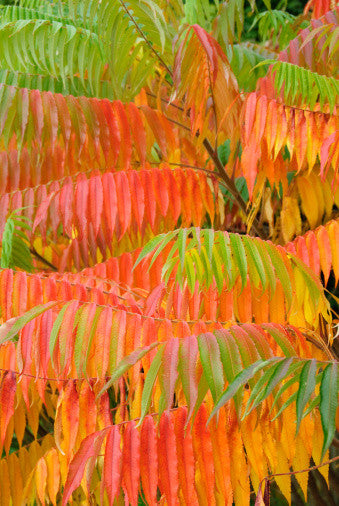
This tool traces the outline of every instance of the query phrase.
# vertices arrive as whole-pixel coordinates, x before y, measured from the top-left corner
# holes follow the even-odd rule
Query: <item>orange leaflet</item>
[[[123,461],[122,465],[123,481],[123,488],[132,506],[136,506],[138,501],[138,495],[140,472],[140,435],[136,425],[135,421],[130,421],[126,426],[123,438]]]
[[[10,421],[14,413],[14,403],[16,388],[16,376],[12,371],[7,371],[3,373],[0,389],[0,407],[1,405],[0,414],[0,447],[2,448],[5,440],[7,428]]]
[[[108,429],[106,429],[92,434],[83,440],[78,451],[73,458],[69,466],[68,473],[64,489],[62,500],[62,506],[66,506],[72,494],[79,486],[82,480],[87,462],[91,458],[96,458],[99,453],[105,436],[106,436]]]
[[[170,413],[169,411],[165,411],[160,418],[159,427],[158,450],[159,480],[159,486],[161,493],[165,495],[168,505],[172,506],[176,505],[178,501],[177,496],[179,484],[178,477],[178,463],[176,451],[176,446],[174,429]]]
[[[109,429],[106,441],[104,460],[103,477],[101,491],[101,500],[103,503],[103,498],[104,490],[106,490],[109,501],[109,505],[112,506],[115,499],[119,491],[121,484],[122,457],[121,444],[121,437],[118,426],[114,426]]]
[[[145,418],[141,427],[140,442],[141,442],[140,451],[140,468],[142,487],[147,503],[151,506],[157,505],[158,468],[157,445],[157,439],[156,428],[152,417],[148,414]]]
[[[178,471],[180,487],[179,496],[182,494],[185,504],[189,504],[193,506],[199,504],[196,492],[194,485],[195,481],[195,462],[193,450],[192,439],[190,427],[186,427],[188,421],[187,416],[187,408],[181,406],[175,413],[173,417],[174,419],[174,426],[176,441],[176,447],[178,458]]]
[[[213,505],[216,504],[214,492],[215,482],[215,473],[213,459],[213,450],[211,441],[210,430],[206,427],[208,416],[205,405],[202,404],[197,413],[193,427],[193,445],[195,457],[198,466],[199,472],[198,478],[196,482],[196,486],[199,500],[203,504]]]

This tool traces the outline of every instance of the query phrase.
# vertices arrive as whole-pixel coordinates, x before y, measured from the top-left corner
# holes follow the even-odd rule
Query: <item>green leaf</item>
[[[232,248],[232,256],[234,257],[235,263],[239,270],[242,281],[242,290],[246,286],[247,282],[247,263],[246,254],[242,239],[239,234],[232,233],[229,235]]]
[[[244,418],[254,409],[262,402],[264,401],[282,379],[285,377],[289,370],[291,364],[294,358],[289,358],[287,359],[283,359],[278,362],[278,364],[274,365],[268,369],[258,381],[252,391],[247,403],[244,414],[242,418]]]
[[[306,362],[300,374],[300,380],[296,404],[297,424],[296,433],[298,433],[300,426],[304,409],[309,400],[311,395],[315,388],[316,382],[316,378],[317,364],[315,358]]]
[[[213,398],[215,403],[222,391],[224,386],[223,369],[220,357],[219,347],[216,338],[211,332],[207,334],[201,334],[197,337],[201,362],[204,374]]]
[[[97,396],[98,398],[113,385],[117,381],[134,365],[144,357],[148,352],[160,344],[156,342],[148,346],[144,347],[140,347],[135,350],[129,355],[123,358],[118,365],[114,370],[109,380],[100,391]]]
[[[266,361],[260,360],[252,364],[248,367],[240,372],[235,378],[228,386],[221,396],[218,400],[215,406],[212,411],[207,423],[209,423],[211,419],[217,412],[223,406],[238,393],[239,389],[245,385],[256,373],[264,368],[268,365],[275,362],[280,359],[274,357]]]
[[[148,372],[146,376],[142,395],[141,404],[141,413],[139,422],[137,426],[140,426],[147,413],[151,402],[151,398],[154,385],[161,365],[165,347],[165,344],[163,344],[159,347],[158,351],[151,364]]]
[[[14,318],[8,320],[0,326],[0,345],[4,343],[12,340],[25,325],[49,309],[59,304],[59,301],[53,301],[46,304],[39,305],[31,309],[21,316]]]
[[[321,417],[321,421],[324,434],[324,440],[322,450],[321,460],[322,460],[334,437],[336,427],[335,422],[336,413],[338,406],[338,364],[333,362],[333,363],[328,364],[323,373],[320,388],[320,403],[319,408]]]

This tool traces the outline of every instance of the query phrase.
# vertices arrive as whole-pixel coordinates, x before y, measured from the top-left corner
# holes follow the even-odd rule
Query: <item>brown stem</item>
[[[31,254],[37,258],[40,261],[46,265],[54,271],[57,271],[57,268],[51,263],[43,257],[36,251],[34,247],[33,246],[30,250]]]
[[[248,216],[246,204],[231,178],[227,174],[220,160],[216,150],[215,151],[206,137],[203,142],[203,143],[215,166],[219,175],[224,182],[227,188],[231,194],[234,198],[236,202],[245,215]],[[252,227],[257,236],[264,238],[263,234],[257,219],[254,219],[253,222]]]

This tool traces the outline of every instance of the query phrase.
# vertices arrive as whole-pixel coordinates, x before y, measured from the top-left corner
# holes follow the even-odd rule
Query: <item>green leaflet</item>
[[[321,421],[324,434],[324,440],[322,450],[321,460],[322,460],[333,439],[335,432],[335,419],[338,406],[338,364],[334,362],[327,365],[323,373],[320,388],[320,403],[319,408],[321,417]]]
[[[140,347],[135,350],[129,355],[121,360],[117,367],[114,370],[109,380],[100,391],[97,396],[97,399],[114,384],[118,379],[134,365],[140,360],[152,349],[156,347],[160,343],[153,343],[146,347]]]
[[[59,301],[54,301],[46,304],[39,305],[31,309],[21,316],[9,320],[0,326],[0,345],[5,342],[11,341],[24,326],[38,316],[45,312],[49,309],[59,304]]]
[[[242,371],[243,367],[239,350],[238,346],[233,336],[230,332],[222,331],[215,331],[215,335],[219,346],[220,356],[223,366],[225,376],[229,384],[233,381],[236,376]],[[241,406],[242,396],[242,392],[237,392],[234,397],[234,399],[236,410],[239,417]]]
[[[53,325],[50,336],[49,343],[49,350],[51,362],[52,367],[54,367],[54,361],[53,356],[54,350],[61,325],[62,324],[64,315],[67,309],[73,301],[68,301],[62,308],[59,312]]]
[[[314,359],[306,362],[300,374],[299,387],[298,391],[296,404],[297,422],[296,432],[298,433],[300,426],[304,409],[309,400],[311,395],[315,389],[316,381],[316,376],[317,364]]]
[[[214,407],[208,420],[208,424],[212,417],[216,414],[218,410],[228,402],[231,398],[235,397],[241,387],[243,387],[256,373],[264,368],[269,364],[274,363],[280,359],[274,357],[266,361],[259,360],[240,372],[228,386],[225,391],[218,400]]]
[[[243,241],[247,255],[251,257],[257,270],[263,289],[266,289],[267,283],[266,275],[264,265],[261,257],[258,251],[258,249],[254,240],[250,240],[249,237],[244,236]]]
[[[240,235],[231,233],[230,236],[230,241],[232,249],[232,256],[234,257],[235,263],[239,270],[242,282],[242,288],[244,288],[247,283],[247,264],[246,253],[243,242]]]
[[[219,347],[216,338],[211,332],[207,334],[200,334],[198,337],[198,342],[200,357],[205,377],[215,403],[218,397],[219,398],[224,386],[223,369],[220,358]]]
[[[163,344],[159,347],[158,351],[151,364],[148,372],[146,376],[142,395],[141,404],[141,414],[138,426],[140,426],[147,413],[151,402],[151,398],[154,385],[161,365],[165,347],[165,344]]]
[[[285,377],[289,370],[291,364],[294,358],[289,358],[287,359],[283,359],[269,368],[259,379],[252,391],[247,403],[243,417],[244,418],[254,409],[262,402],[264,401],[282,379]]]

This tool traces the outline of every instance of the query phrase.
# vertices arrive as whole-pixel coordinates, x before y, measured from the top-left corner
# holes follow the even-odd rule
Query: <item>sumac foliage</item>
[[[275,9],[265,0],[266,11],[259,12],[255,1],[71,0],[23,0],[0,8],[0,504],[90,504],[115,505],[162,504],[247,506],[255,493],[257,504],[269,504],[269,494],[292,501],[292,494],[317,501],[317,481],[308,490],[308,473],[296,473],[332,458],[337,416],[338,384],[336,290],[339,277],[339,80],[339,9],[335,1],[309,0],[302,14]],[[318,468],[323,477],[322,493],[334,501],[329,484],[329,465]]]

